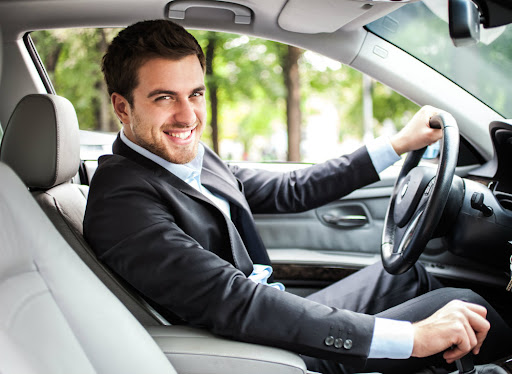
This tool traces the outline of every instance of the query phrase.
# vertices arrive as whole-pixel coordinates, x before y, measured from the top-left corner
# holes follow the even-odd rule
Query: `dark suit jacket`
[[[351,364],[363,362],[369,352],[374,322],[374,317],[328,307],[248,280],[253,263],[269,263],[267,252],[256,230],[252,213],[300,212],[323,205],[379,178],[366,150],[362,148],[350,155],[331,160],[299,171],[284,173],[245,169],[227,165],[206,147],[201,178],[201,183],[211,191],[225,197],[231,205],[231,220],[202,194],[174,175],[155,163],[130,149],[118,138],[114,144],[114,155],[102,156],[91,184],[84,224],[84,234],[99,258],[155,304],[190,324],[206,328],[215,333],[239,340],[280,347],[315,357],[333,359]],[[326,336],[352,340],[353,346],[349,349],[325,345]]]

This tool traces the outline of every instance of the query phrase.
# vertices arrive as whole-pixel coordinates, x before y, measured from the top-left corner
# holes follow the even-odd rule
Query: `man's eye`
[[[165,96],[160,96],[155,99],[155,101],[171,100],[172,98],[172,97],[168,95],[163,95]]]
[[[195,97],[200,97],[204,95],[204,92],[195,92],[190,96]]]

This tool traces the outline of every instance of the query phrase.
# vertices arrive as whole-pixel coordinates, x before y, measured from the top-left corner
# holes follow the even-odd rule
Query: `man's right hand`
[[[465,302],[458,300],[454,300],[449,303],[432,315],[426,319],[413,324],[414,332],[414,344],[412,356],[417,357],[426,357],[444,351],[443,357],[449,364],[471,352],[478,354],[490,328],[490,324],[486,319],[487,311],[485,307],[475,304]]]

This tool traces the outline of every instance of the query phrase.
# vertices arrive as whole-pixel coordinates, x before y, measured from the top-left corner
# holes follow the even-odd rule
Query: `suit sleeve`
[[[351,154],[327,161],[307,168],[285,173],[243,168],[231,165],[230,169],[242,183],[244,187],[244,193],[253,213],[286,213],[299,212],[313,209],[338,199],[354,191],[359,188],[379,180],[379,177],[368,153],[365,146]]]
[[[374,317],[329,307],[251,281],[228,262],[201,246],[191,237],[181,230],[150,178],[128,170],[121,172],[113,168],[98,168],[91,187],[84,225],[84,234],[100,259],[147,297],[176,314],[192,325],[204,327],[217,334],[239,340],[278,347],[321,358],[332,359],[355,365],[364,362],[368,354],[374,325]],[[324,344],[327,335],[352,340],[353,346],[349,350]]]

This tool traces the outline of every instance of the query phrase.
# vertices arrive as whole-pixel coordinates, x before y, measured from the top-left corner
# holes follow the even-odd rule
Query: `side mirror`
[[[475,3],[471,0],[449,0],[448,6],[449,20],[449,28],[450,36],[455,46],[457,47],[475,45],[480,39],[480,25],[481,21],[480,17],[480,13]]]

